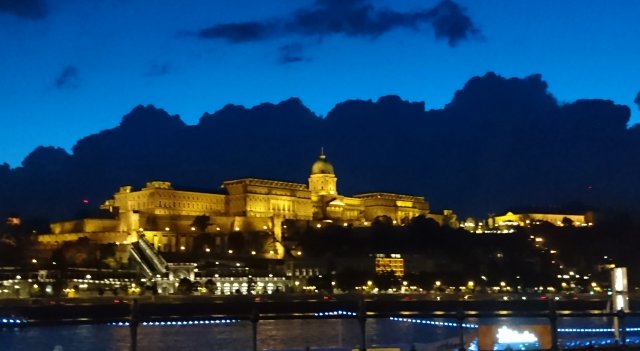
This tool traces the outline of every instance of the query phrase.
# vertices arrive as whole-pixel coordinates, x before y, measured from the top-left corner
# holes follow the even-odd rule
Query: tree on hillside
[[[194,286],[192,281],[188,278],[184,277],[179,280],[177,291],[178,293],[184,295],[190,295],[193,291]]]
[[[191,225],[200,233],[204,233],[207,229],[210,224],[210,217],[206,215],[198,215],[193,220]]]

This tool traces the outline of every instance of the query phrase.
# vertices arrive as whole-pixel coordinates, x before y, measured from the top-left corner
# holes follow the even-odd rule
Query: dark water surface
[[[99,351],[122,351],[130,349],[130,335],[128,327],[101,325],[80,325],[76,326],[26,327],[21,329],[5,328],[0,331],[0,350],[22,350],[45,351],[59,350],[68,351],[84,350]],[[322,319],[324,320],[293,320],[261,321],[258,325],[258,350],[303,350],[308,347],[313,350],[350,350],[360,344],[360,335],[358,322],[353,320]],[[138,330],[138,351],[155,350],[159,351],[178,350],[252,350],[252,327],[250,322],[238,322],[224,325],[172,326],[140,326]],[[441,328],[412,323],[404,323],[384,319],[367,321],[367,345],[395,346],[409,349],[413,343],[426,344],[441,340],[454,339],[458,332],[453,328]]]
[[[0,329],[0,350],[67,351],[129,351],[131,344],[129,328],[125,326],[93,325],[62,326],[11,328]],[[360,344],[360,334],[358,321],[350,319],[319,319],[315,320],[296,320],[260,321],[258,325],[258,350],[305,350],[307,346],[312,350],[351,350]],[[252,325],[247,321],[227,324],[184,326],[140,326],[138,330],[138,351],[209,350],[229,351],[252,350]],[[398,347],[405,351],[415,345],[417,350],[453,350],[457,348],[458,332],[457,327],[445,327],[383,319],[371,319],[366,322],[367,347]],[[586,327],[597,328],[612,327],[610,318],[568,318],[559,320],[558,328]],[[560,333],[560,340],[591,337],[583,333]],[[468,343],[475,337],[476,329],[465,329],[465,339]],[[640,322],[637,318],[629,318],[629,326],[637,326]],[[593,335],[599,337],[612,338],[610,334]]]

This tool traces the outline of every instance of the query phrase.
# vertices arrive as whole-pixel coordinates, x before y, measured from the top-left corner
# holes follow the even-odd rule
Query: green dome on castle
[[[320,174],[328,174],[335,175],[333,165],[327,160],[325,155],[324,154],[323,150],[321,150],[321,153],[318,160],[312,165],[311,171],[311,175]]]

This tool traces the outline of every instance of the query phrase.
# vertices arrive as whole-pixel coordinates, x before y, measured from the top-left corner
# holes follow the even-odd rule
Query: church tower
[[[309,179],[309,188],[311,192],[312,199],[316,199],[321,196],[337,196],[337,178],[335,175],[333,165],[327,160],[322,148],[321,153],[318,160],[312,165],[311,172]]]

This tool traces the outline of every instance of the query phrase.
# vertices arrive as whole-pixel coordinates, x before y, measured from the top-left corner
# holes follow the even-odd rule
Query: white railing
[[[162,273],[165,273],[167,269],[167,263],[162,256],[154,250],[146,238],[141,234],[138,241],[139,245],[143,252],[150,260],[156,270]]]
[[[153,273],[150,269],[142,259],[133,245],[131,245],[130,248],[130,253],[131,253],[142,268],[144,272],[146,277],[148,278],[153,276]]]

